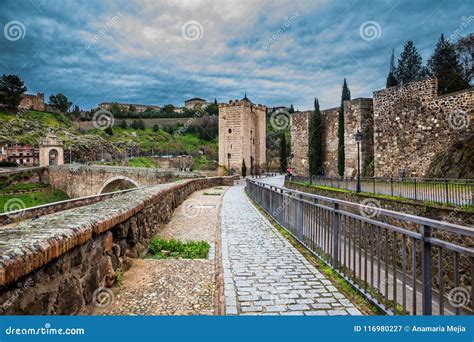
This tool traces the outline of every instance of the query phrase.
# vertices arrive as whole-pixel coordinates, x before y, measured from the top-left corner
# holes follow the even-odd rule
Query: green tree
[[[128,128],[127,121],[124,119],[122,119],[119,123],[119,128],[126,129]]]
[[[281,132],[280,147],[280,172],[285,173],[287,169],[288,163],[288,150],[286,141],[286,137],[284,131]]]
[[[294,113],[294,109],[293,104],[291,104],[289,109],[289,113],[291,114]]]
[[[346,79],[344,79],[343,87],[342,91],[341,100],[341,104],[339,112],[338,123],[338,173],[340,176],[344,176],[345,162],[345,148],[344,135],[345,131],[344,122],[344,101],[351,99],[350,91],[347,85]]]
[[[152,127],[153,132],[158,132],[159,131],[159,127],[158,124],[154,124],[153,129]]]
[[[459,39],[455,46],[459,56],[463,71],[463,76],[467,83],[471,84],[472,77],[474,74],[474,32],[468,35]]]
[[[129,112],[131,113],[135,113],[136,111],[136,107],[132,104],[130,105],[129,106]]]
[[[392,50],[392,52],[390,62],[389,73],[387,77],[386,84],[386,88],[388,88],[399,85],[398,84],[398,81],[395,75],[396,74],[396,70],[394,56],[394,50]]]
[[[310,175],[321,175],[323,172],[323,160],[322,137],[322,121],[319,103],[318,99],[315,98],[314,103],[314,110],[311,114],[309,122],[309,146],[308,153],[309,165],[309,169]]]
[[[0,79],[0,103],[4,104],[8,109],[12,110],[16,110],[21,101],[21,96],[27,89],[22,80],[18,76],[14,75],[4,75]]]
[[[111,126],[109,126],[104,130],[107,135],[112,136],[113,134],[113,130]]]
[[[245,178],[247,174],[247,170],[244,158],[242,161],[241,174],[243,178]]]
[[[131,124],[130,125],[131,128],[139,130],[144,130],[145,128],[145,124],[143,120],[141,119],[137,120],[133,120]]]
[[[444,35],[442,34],[438,42],[433,55],[428,62],[428,67],[430,71],[438,80],[438,94],[445,94],[461,90],[469,87],[469,84],[464,77],[463,70],[459,57],[454,45],[448,41],[444,39]]]
[[[404,49],[400,56],[398,60],[398,66],[396,70],[396,77],[400,85],[404,85],[416,81],[420,80],[422,77],[422,59],[415,46],[413,41],[409,41],[404,45]]]
[[[67,100],[69,99],[64,95],[65,94],[59,93],[55,95],[51,95],[49,99],[49,106],[50,106],[55,109],[62,113],[66,113],[71,105],[73,104]]]

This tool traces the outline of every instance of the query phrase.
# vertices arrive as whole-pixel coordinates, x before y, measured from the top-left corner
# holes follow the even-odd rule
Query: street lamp
[[[355,135],[355,139],[357,144],[357,185],[356,192],[359,193],[361,192],[361,183],[360,164],[360,143],[362,139],[362,135],[360,131],[358,129]]]

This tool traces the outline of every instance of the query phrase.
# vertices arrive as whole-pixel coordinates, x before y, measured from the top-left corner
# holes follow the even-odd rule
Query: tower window
[[[230,127],[228,130],[228,133],[232,133],[232,129]]]

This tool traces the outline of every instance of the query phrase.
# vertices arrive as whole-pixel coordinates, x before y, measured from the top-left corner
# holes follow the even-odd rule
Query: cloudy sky
[[[163,105],[169,103],[181,106],[187,98],[198,97],[226,102],[230,99],[242,98],[245,91],[253,102],[273,106],[293,104],[298,109],[311,109],[314,97],[319,97],[322,109],[338,106],[342,81],[346,76],[353,97],[371,97],[373,90],[384,88],[391,48],[398,54],[407,40],[413,40],[425,61],[430,56],[441,33],[447,36],[468,34],[474,31],[474,7],[471,1],[461,0],[284,0],[270,1],[236,0],[105,0],[101,1],[45,0],[2,0],[0,8],[0,74],[18,74],[25,82],[30,93],[44,92],[47,99],[53,93],[63,93],[82,108],[88,109],[103,101],[112,101]]]

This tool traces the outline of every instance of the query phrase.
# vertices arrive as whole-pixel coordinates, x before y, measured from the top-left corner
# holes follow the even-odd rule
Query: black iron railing
[[[474,207],[474,180],[470,179],[439,179],[417,178],[361,178],[361,191],[368,193],[387,195],[422,201],[447,204],[458,206]],[[326,177],[314,176],[310,177],[292,176],[291,179],[297,181],[310,182],[317,185],[356,191],[357,182],[357,178],[339,177]]]
[[[473,279],[474,267],[474,228],[449,223],[382,209],[374,205],[364,205],[272,186],[255,180],[247,179],[246,184],[249,195],[254,200],[282,226],[292,234],[296,239],[328,264],[376,305],[389,314],[414,315],[420,314],[429,315],[436,314],[445,315],[473,314],[474,289]]]

